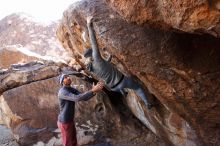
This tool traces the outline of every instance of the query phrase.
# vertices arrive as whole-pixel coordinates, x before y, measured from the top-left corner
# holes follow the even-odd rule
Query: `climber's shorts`
[[[63,146],[76,146],[77,144],[76,132],[75,123],[74,121],[67,123],[61,123],[58,121],[57,123],[58,127],[61,131],[61,134]]]

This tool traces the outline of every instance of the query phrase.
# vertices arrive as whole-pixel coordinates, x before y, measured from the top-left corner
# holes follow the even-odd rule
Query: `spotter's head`
[[[72,82],[69,76],[70,75],[64,74],[63,73],[60,77],[60,84],[66,86],[70,86]]]

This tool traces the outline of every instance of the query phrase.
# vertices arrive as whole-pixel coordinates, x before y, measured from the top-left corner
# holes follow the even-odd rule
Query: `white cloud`
[[[54,21],[62,18],[63,11],[68,8],[69,5],[80,0],[1,0],[0,3],[1,3],[0,8],[0,19],[1,19],[6,16],[12,14],[10,13],[22,12],[26,13],[42,21],[43,22]]]

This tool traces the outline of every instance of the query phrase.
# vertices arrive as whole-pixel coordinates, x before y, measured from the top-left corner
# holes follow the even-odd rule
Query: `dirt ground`
[[[13,137],[11,130],[2,125],[0,125],[0,146],[19,146],[15,139]]]

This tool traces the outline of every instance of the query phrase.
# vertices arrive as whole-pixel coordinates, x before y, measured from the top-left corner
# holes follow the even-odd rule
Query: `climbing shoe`
[[[128,92],[124,90],[120,90],[120,92],[122,95],[122,96],[126,97],[128,94]]]
[[[148,105],[147,103],[147,108],[150,110],[154,105],[150,103]]]

